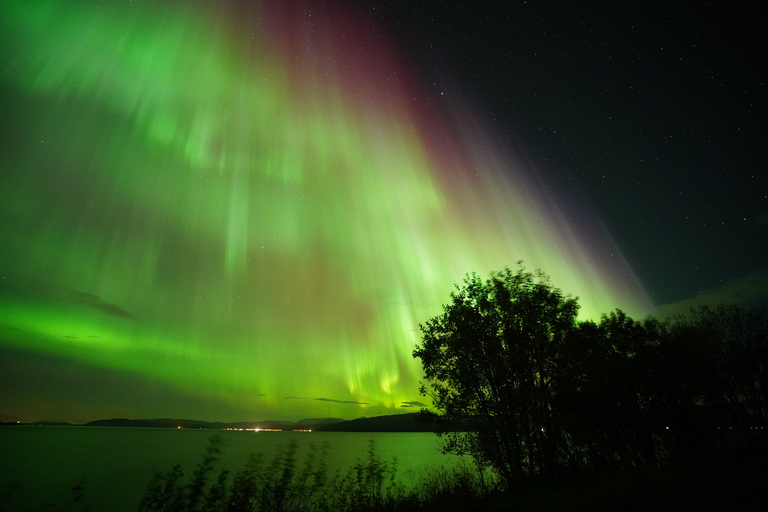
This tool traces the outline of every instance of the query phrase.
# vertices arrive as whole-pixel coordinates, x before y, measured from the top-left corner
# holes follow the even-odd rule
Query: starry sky
[[[765,257],[768,198],[766,131],[765,12],[751,5],[674,3],[610,6],[591,1],[572,7],[548,2],[453,2],[165,1],[9,0],[0,9],[0,110],[3,114],[0,166],[0,420],[83,422],[108,417],[179,417],[221,421],[369,416],[415,411],[425,403],[418,393],[420,366],[410,355],[419,338],[418,325],[438,313],[454,285],[468,272],[486,273],[520,261],[549,273],[555,285],[579,297],[582,318],[594,318],[617,307],[636,317],[671,314],[700,303],[766,304],[768,268]]]
[[[430,56],[428,69],[440,77],[445,63],[457,72],[450,77],[469,85],[506,137],[515,138],[517,148],[526,152],[535,173],[556,174],[574,184],[568,191],[586,199],[598,213],[657,306],[673,303],[725,287],[745,301],[764,301],[768,214],[768,162],[766,116],[768,74],[762,64],[767,45],[766,8],[755,2],[641,2],[628,6],[588,2],[565,6],[557,2],[513,2],[501,9],[494,2],[458,3],[442,12],[423,5],[417,13],[420,37]],[[741,294],[736,290],[748,275],[756,287]],[[411,19],[402,29],[406,35],[413,25]]]

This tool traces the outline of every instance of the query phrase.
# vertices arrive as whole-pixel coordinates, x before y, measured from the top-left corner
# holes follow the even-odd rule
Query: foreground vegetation
[[[430,507],[438,507],[442,510],[468,510],[488,498],[497,488],[496,479],[464,464],[450,468],[437,468],[425,474],[415,486],[407,488],[396,481],[397,459],[384,461],[377,455],[374,443],[370,441],[366,458],[358,461],[345,472],[338,470],[329,474],[326,463],[327,446],[313,446],[300,458],[295,443],[280,447],[270,462],[260,454],[252,454],[244,467],[231,477],[227,469],[215,470],[220,450],[220,438],[213,437],[204,456],[188,480],[184,480],[182,468],[175,464],[167,473],[159,473],[149,482],[139,508],[139,512],[195,512],[316,511],[320,512],[421,510]]]

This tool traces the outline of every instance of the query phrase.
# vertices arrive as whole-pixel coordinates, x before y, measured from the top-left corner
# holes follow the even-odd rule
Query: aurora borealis
[[[436,89],[402,56],[397,42],[374,18],[343,3],[261,2],[92,2],[78,1],[3,2],[0,37],[5,53],[2,70],[4,131],[0,180],[0,349],[16,362],[14,391],[1,393],[0,412],[22,418],[82,421],[113,416],[142,417],[172,415],[208,420],[368,416],[416,410],[421,367],[411,356],[420,324],[439,311],[455,283],[468,272],[487,273],[519,261],[550,274],[555,285],[579,297],[583,317],[595,317],[618,306],[634,316],[648,313],[653,306],[600,219],[563,184],[530,169],[526,155],[496,131],[484,112],[472,108],[459,86]],[[99,400],[65,393],[67,378],[101,393]]]

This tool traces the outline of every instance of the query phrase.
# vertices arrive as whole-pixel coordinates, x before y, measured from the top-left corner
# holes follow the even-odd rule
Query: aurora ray
[[[115,5],[83,1],[3,2],[0,30],[3,45],[2,106],[13,132],[3,137],[0,200],[2,283],[0,290],[0,344],[20,350],[53,354],[99,367],[157,379],[220,406],[222,417],[356,416],[392,413],[416,399],[421,369],[411,356],[421,322],[434,315],[466,272],[486,273],[520,261],[551,274],[554,284],[580,297],[583,316],[594,317],[617,306],[634,315],[649,311],[647,297],[598,219],[525,166],[525,159],[495,133],[490,122],[450,94],[432,97],[376,21],[340,4],[313,8],[311,2],[263,2],[244,7],[224,2],[123,2]]]

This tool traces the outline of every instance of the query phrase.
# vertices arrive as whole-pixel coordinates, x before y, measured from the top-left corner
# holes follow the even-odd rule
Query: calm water
[[[223,439],[223,449],[220,465],[234,472],[242,468],[250,453],[264,453],[268,461],[277,448],[294,440],[298,443],[298,456],[300,463],[308,446],[329,443],[327,463],[330,471],[347,468],[367,455],[368,441],[374,439],[381,460],[398,459],[398,480],[406,485],[413,484],[428,467],[456,463],[458,457],[441,455],[437,437],[430,433],[243,432],[214,430],[76,427],[0,427],[0,511],[9,512],[46,509],[49,504],[62,504],[70,497],[70,489],[84,476],[85,480],[84,506],[93,511],[110,510],[117,512],[136,510],[147,482],[155,472],[165,472],[175,463],[180,463],[185,475],[190,475],[204,453],[209,438],[217,434]]]

